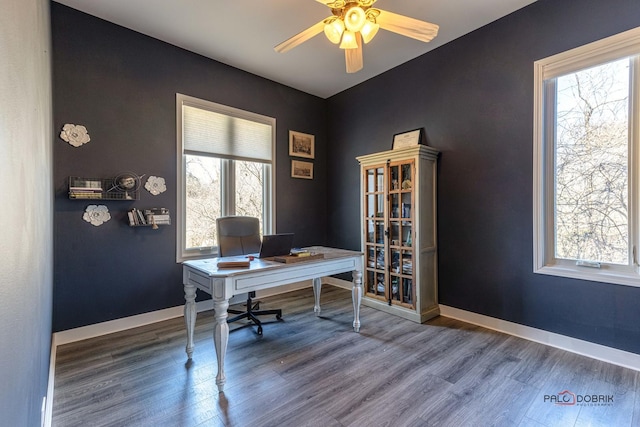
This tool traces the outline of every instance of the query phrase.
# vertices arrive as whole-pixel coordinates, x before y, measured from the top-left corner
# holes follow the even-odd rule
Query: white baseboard
[[[51,427],[52,423],[52,412],[55,376],[56,348],[57,347],[55,334],[52,334],[50,356],[50,360],[48,380],[47,391],[44,416],[42,422],[43,427]]]
[[[324,277],[322,281],[324,285],[325,284],[333,285],[342,288],[349,290],[352,290],[354,284],[350,281],[345,280],[331,277]]]
[[[444,305],[440,305],[440,312],[442,316],[456,319],[465,322],[532,341],[602,361],[638,371],[640,371],[640,354],[633,353],[570,337],[499,319],[467,311]]]
[[[100,323],[67,330],[54,333],[54,339],[57,346],[112,333],[157,322],[163,321],[183,315],[183,306],[178,306],[156,311]]]
[[[183,305],[156,311],[86,326],[67,330],[54,333],[52,340],[58,346],[95,337],[125,330],[179,317],[183,316],[184,307]],[[305,281],[257,292],[257,297],[265,297],[304,288],[311,286],[311,281]],[[200,312],[213,309],[213,303],[211,299],[196,302],[197,311]],[[230,301],[233,303],[239,303],[243,301],[243,297],[234,301],[235,297]],[[52,348],[53,353],[56,348]]]

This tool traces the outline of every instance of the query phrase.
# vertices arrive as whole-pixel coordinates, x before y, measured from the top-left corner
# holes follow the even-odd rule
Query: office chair
[[[259,230],[259,221],[257,218],[244,216],[228,216],[217,218],[216,221],[218,238],[219,252],[219,257],[241,255],[260,252],[261,242]],[[246,318],[251,322],[257,326],[257,331],[258,335],[262,335],[262,322],[255,316],[266,315],[276,315],[276,319],[281,320],[282,316],[282,309],[264,310],[259,310],[259,302],[253,303],[252,299],[255,298],[255,292],[249,292],[246,303],[247,309],[243,311],[228,309],[228,313],[237,314],[237,316],[227,319],[227,323],[231,323]]]

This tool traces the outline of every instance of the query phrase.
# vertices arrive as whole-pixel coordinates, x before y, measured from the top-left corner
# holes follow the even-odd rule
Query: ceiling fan
[[[429,42],[437,35],[439,26],[437,25],[372,7],[376,0],[315,0],[326,5],[331,9],[332,15],[274,47],[275,52],[283,53],[299,45],[324,31],[327,38],[333,43],[345,50],[346,73],[354,73],[363,68],[363,44],[371,41],[380,28],[425,42]]]

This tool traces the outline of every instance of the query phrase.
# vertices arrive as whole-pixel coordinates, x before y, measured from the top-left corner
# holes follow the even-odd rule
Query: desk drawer
[[[211,278],[205,275],[201,274],[189,269],[187,272],[187,279],[189,283],[194,285],[198,288],[210,294],[211,294],[212,290]]]

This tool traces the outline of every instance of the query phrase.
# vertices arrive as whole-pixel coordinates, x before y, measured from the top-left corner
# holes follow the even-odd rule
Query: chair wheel
[[[260,325],[257,329],[257,334],[261,336],[263,335],[263,331],[261,326]]]

